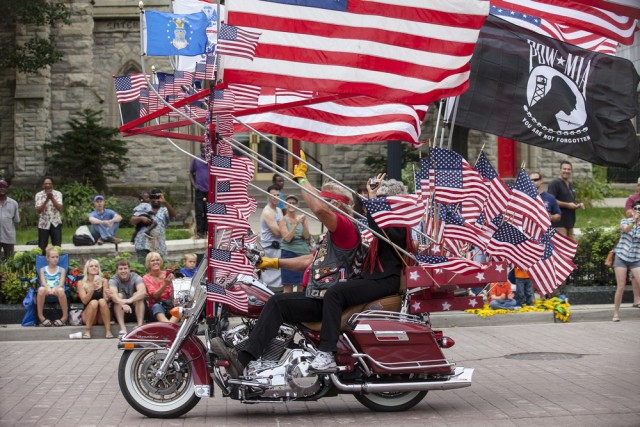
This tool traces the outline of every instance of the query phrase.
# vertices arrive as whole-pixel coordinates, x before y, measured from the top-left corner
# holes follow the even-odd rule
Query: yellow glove
[[[271,268],[272,269],[279,269],[279,259],[277,258],[272,258],[262,257],[260,263],[256,267],[262,270],[263,270]]]
[[[306,157],[303,151],[301,149],[300,154],[300,156],[302,160],[303,161],[297,162],[299,163],[294,166],[293,174],[293,178],[299,181],[299,180],[303,179],[307,179],[306,174],[308,167],[306,163],[305,164]]]

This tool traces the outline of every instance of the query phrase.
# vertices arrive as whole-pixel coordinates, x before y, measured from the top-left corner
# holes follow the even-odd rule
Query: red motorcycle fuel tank
[[[267,301],[271,295],[258,288],[242,282],[237,282],[230,286],[229,291],[235,291],[242,290],[247,294],[248,312],[245,312],[236,308],[231,305],[227,305],[227,309],[229,313],[236,315],[254,318],[258,317]]]
[[[368,318],[358,319],[352,330],[347,331],[348,335],[353,338],[353,343],[356,348],[369,356],[368,363],[373,371],[380,374],[401,373],[416,373],[447,374],[453,369],[452,365],[447,361],[438,344],[433,330],[423,323],[391,318],[387,319],[381,318],[372,319]]]

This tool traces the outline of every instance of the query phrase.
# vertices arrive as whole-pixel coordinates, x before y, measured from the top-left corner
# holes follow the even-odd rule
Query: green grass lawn
[[[624,208],[588,208],[584,210],[576,210],[576,228],[584,229],[590,227],[618,227],[621,219],[624,218]]]
[[[28,241],[37,240],[38,236],[37,228],[31,228],[33,229],[17,230],[16,233],[16,244],[21,245],[26,244]],[[166,234],[167,240],[173,240],[186,239],[192,237],[188,229],[178,229],[168,228]],[[118,233],[118,237],[122,238],[124,242],[129,242],[135,229],[133,228],[121,228]],[[63,244],[68,243],[72,243],[72,238],[75,228],[67,227],[63,227],[63,233],[62,240]]]

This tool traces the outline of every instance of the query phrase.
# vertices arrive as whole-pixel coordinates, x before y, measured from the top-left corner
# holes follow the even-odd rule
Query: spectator
[[[135,317],[138,326],[142,325],[144,320],[146,291],[142,278],[134,272],[130,272],[130,264],[128,259],[124,258],[116,261],[116,275],[109,280],[109,297],[113,303],[113,309],[115,317],[120,329],[119,336],[121,339],[127,332],[125,321],[125,314],[132,314],[135,310]]]
[[[159,253],[155,252],[150,252],[146,257],[145,263],[148,273],[142,277],[148,297],[148,306],[153,320],[161,322],[170,322],[177,323],[178,319],[171,316],[169,312],[174,306],[172,282],[174,275],[170,270],[165,271],[162,269],[163,261]]]
[[[285,214],[279,224],[280,230],[280,234],[282,235],[281,258],[286,259],[309,254],[310,250],[308,240],[310,236],[309,227],[306,215],[297,213],[296,208],[299,202],[296,196],[291,195],[286,198],[286,202],[294,206],[285,205]],[[302,284],[303,272],[285,269],[281,269],[281,279],[283,287],[283,292],[292,292],[294,287]]]
[[[276,173],[272,177],[272,186],[277,187],[278,191],[278,202],[277,207],[284,215],[284,210],[285,206],[284,201],[284,195],[282,190],[284,189],[285,181],[282,175]]]
[[[368,192],[366,184],[359,184],[356,191],[358,196],[354,200],[354,211],[364,216],[365,212],[364,206],[361,200],[364,198],[368,198]]]
[[[637,284],[640,283],[640,201],[635,201],[632,206],[633,213],[631,218],[625,218],[620,221],[620,239],[615,249],[615,257],[613,265],[617,284],[616,292],[614,298],[614,315],[612,320],[616,322],[620,321],[619,311],[623,296],[626,284],[628,271],[630,271]],[[634,306],[639,306],[638,296],[634,291]]]
[[[196,225],[197,238],[204,238],[208,231],[208,224],[206,216],[209,185],[209,168],[206,159],[206,143],[200,143],[200,156],[203,161],[192,158],[190,168],[190,178],[192,186],[195,190],[194,203],[194,210]]]
[[[105,338],[114,338],[111,329],[111,313],[108,301],[108,283],[106,279],[102,277],[99,261],[90,258],[85,264],[82,279],[77,286],[79,298],[85,307],[83,311],[82,316],[85,326],[85,331],[82,336],[83,339],[91,339],[91,327],[97,323],[102,323],[105,328]]]
[[[16,235],[15,224],[20,223],[19,208],[18,203],[13,199],[7,196],[9,185],[4,179],[0,179],[0,260],[5,259],[9,259],[13,254],[16,241]]]
[[[139,204],[134,207],[132,216],[143,217],[151,220],[151,224],[146,225],[141,222],[137,224],[131,238],[131,243],[135,243],[135,239],[137,235],[142,229],[142,228],[146,227],[145,233],[150,237],[150,233],[157,225],[153,219],[153,213],[152,208],[150,203],[150,197],[148,192],[141,192],[139,196]]]
[[[39,271],[40,286],[37,291],[37,315],[42,325],[46,327],[52,326],[64,326],[68,318],[68,308],[67,299],[64,286],[66,278],[66,270],[62,267],[58,266],[59,256],[58,249],[52,246],[48,246],[45,251],[48,264]],[[62,310],[62,315],[61,319],[56,319],[53,323],[44,317],[43,311],[45,299],[51,296],[56,297]]]
[[[530,173],[530,178],[533,182],[542,200],[549,215],[551,223],[560,221],[561,217],[561,210],[555,197],[551,194],[549,192],[543,191],[543,179],[540,173],[536,172]]]
[[[267,192],[270,193],[267,203],[261,214],[260,220],[261,236],[261,243],[264,249],[266,258],[280,258],[281,254],[281,248],[282,236],[280,231],[279,222],[282,218],[282,212],[277,208],[279,200],[279,187],[272,185],[267,188]],[[263,272],[262,277],[263,282],[274,292],[282,292],[281,274],[279,270],[268,270]]]
[[[96,195],[93,200],[94,202],[95,210],[89,214],[89,222],[92,224],[91,229],[92,235],[97,244],[101,245],[105,242],[110,242],[118,245],[123,239],[116,237],[122,218],[118,213],[110,209],[105,209],[105,201],[103,195]]]
[[[166,230],[171,219],[175,217],[175,212],[171,205],[166,201],[162,192],[157,189],[150,191],[150,196],[152,219],[147,218],[145,215],[134,215],[131,219],[131,224],[135,226],[142,224],[144,225],[137,234],[135,240],[135,248],[138,258],[142,261],[146,258],[147,254],[153,251],[157,252],[163,256],[167,255],[166,242]],[[155,222],[157,225],[154,227],[150,227]]]
[[[489,301],[489,307],[495,310],[499,309],[514,310],[522,309],[517,304],[513,294],[511,282],[507,281],[502,282],[495,282],[490,284]]]
[[[184,267],[179,271],[183,276],[187,278],[191,278],[194,276],[197,269],[196,267],[197,261],[197,255],[193,253],[185,253],[183,261]]]
[[[638,178],[637,185],[636,193],[633,194],[628,197],[625,203],[625,209],[626,217],[629,218],[633,217],[634,212],[632,208],[634,203],[637,201],[640,201],[640,178]]]
[[[570,162],[562,160],[560,177],[553,180],[548,187],[548,192],[555,197],[560,208],[561,212],[561,217],[559,221],[552,222],[552,225],[556,228],[558,232],[573,239],[575,234],[573,230],[575,223],[577,209],[584,209],[584,203],[576,203],[576,192],[570,180],[572,173],[572,166]]]
[[[62,225],[61,214],[63,207],[63,199],[62,194],[58,191],[53,189],[53,179],[47,176],[43,181],[43,190],[39,192],[35,195],[35,205],[36,211],[39,215],[38,228],[38,246],[40,247],[42,254],[44,254],[50,237],[52,246],[60,246],[62,243]]]

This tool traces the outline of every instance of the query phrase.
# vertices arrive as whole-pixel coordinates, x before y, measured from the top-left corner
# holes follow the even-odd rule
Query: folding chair
[[[40,281],[40,273],[41,269],[47,266],[48,262],[45,255],[37,255],[35,260],[37,276],[34,280],[37,283],[36,290],[43,285]],[[61,311],[61,307],[56,296],[47,296],[45,299],[43,310],[52,310],[56,312]],[[62,254],[59,258],[58,266],[64,268],[67,276],[69,272],[69,254]],[[64,286],[65,294],[67,298],[67,303],[70,309],[71,304],[70,299],[70,290],[68,284],[65,282]],[[61,315],[56,317],[60,319]]]

